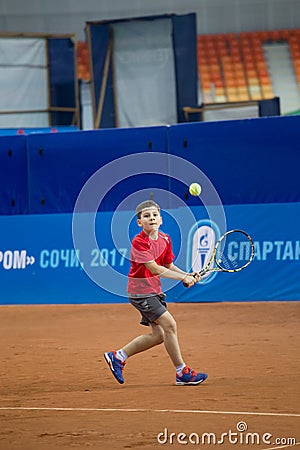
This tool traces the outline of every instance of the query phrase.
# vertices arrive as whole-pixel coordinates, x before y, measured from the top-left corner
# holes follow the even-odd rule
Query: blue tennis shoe
[[[185,366],[182,371],[182,375],[180,377],[177,373],[176,376],[176,385],[197,385],[203,382],[207,379],[208,375],[204,373],[198,372],[198,373],[187,366]]]
[[[112,373],[116,379],[120,384],[123,384],[124,382],[123,374],[122,373],[124,369],[124,367],[126,363],[119,360],[116,356],[116,353],[117,352],[114,351],[110,352],[104,353],[104,357]]]

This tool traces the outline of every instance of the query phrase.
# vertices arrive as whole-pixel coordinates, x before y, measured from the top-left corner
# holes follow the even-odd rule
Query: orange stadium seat
[[[266,99],[274,98],[275,96],[273,92],[272,86],[270,85],[263,85],[261,86],[262,94],[263,98]]]
[[[211,73],[219,72],[220,70],[220,65],[217,63],[214,63],[210,64],[210,69]]]
[[[240,63],[235,63],[234,65],[234,69],[236,76],[239,76],[244,75],[245,71],[245,66],[241,63],[243,62],[238,62]]]
[[[240,63],[241,61],[241,55],[239,54],[233,54],[231,58],[232,59],[232,63],[235,65]]]
[[[207,59],[211,61],[215,61],[214,62],[218,61],[218,55],[216,50],[214,48],[213,50],[209,50],[207,53]]]
[[[207,68],[205,68],[201,67],[200,69],[199,67],[199,75],[200,79],[204,81],[205,80],[210,80],[210,73]]]
[[[259,37],[261,41],[262,42],[267,41],[271,38],[270,37],[269,31],[260,31],[259,33]]]
[[[228,51],[226,47],[224,46],[218,46],[217,51],[219,57],[229,56],[228,55]]]
[[[243,47],[248,45],[249,47],[250,43],[250,38],[247,33],[247,37],[241,36],[243,37],[240,37],[239,41],[240,47]]]
[[[279,31],[280,35],[280,38],[283,40],[288,40],[291,34],[291,31],[287,29],[288,30],[281,30]]]
[[[300,69],[300,58],[295,58],[294,60],[293,58],[293,63],[296,71]]]
[[[273,30],[269,32],[271,40],[277,41],[280,40],[280,32],[277,30]]]
[[[207,60],[206,56],[205,56],[201,54],[202,55],[199,55],[197,56],[198,66],[202,66],[207,64]]]
[[[208,62],[210,65],[213,64],[219,64],[219,60],[217,55],[212,54],[208,54],[207,57]]]
[[[216,82],[215,85],[215,99],[216,103],[223,103],[227,101],[227,98],[224,86],[223,87],[223,82]]]
[[[225,36],[228,41],[235,41],[237,39],[237,35],[234,33],[226,33]]]
[[[269,70],[267,68],[267,64],[265,60],[265,59],[263,60],[259,60],[255,62],[256,67],[259,73],[261,71],[265,71]]]

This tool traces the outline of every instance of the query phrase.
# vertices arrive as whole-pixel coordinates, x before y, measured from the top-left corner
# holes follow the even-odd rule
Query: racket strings
[[[216,254],[215,259],[217,266],[224,270],[229,271],[236,271],[241,269],[246,266],[250,262],[253,257],[252,243],[249,237],[245,234],[241,232],[237,231],[233,231],[224,236],[221,240],[216,250]]]

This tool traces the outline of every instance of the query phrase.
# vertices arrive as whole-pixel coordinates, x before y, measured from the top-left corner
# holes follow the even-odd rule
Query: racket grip
[[[188,287],[188,284],[183,281],[182,282],[184,287]],[[192,275],[192,274],[191,273],[191,275]],[[193,276],[194,276],[194,275],[193,274]]]

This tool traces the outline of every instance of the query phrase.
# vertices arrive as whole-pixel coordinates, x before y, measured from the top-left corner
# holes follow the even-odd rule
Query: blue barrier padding
[[[165,127],[152,127],[150,128],[122,129],[113,129],[85,131],[55,135],[54,134],[42,135],[37,134],[28,136],[27,144],[28,148],[28,165],[30,174],[29,185],[29,213],[33,214],[50,213],[64,213],[73,211],[78,195],[89,178],[108,163],[126,155],[143,152],[164,152],[166,144]],[[100,206],[100,210],[113,210],[117,208],[122,200],[139,189],[150,188],[156,185],[167,192],[168,186],[167,177],[152,174],[138,176],[134,181],[129,178],[125,179],[108,192]],[[166,174],[167,168],[167,157],[162,163]],[[101,178],[99,178],[98,194],[101,190]],[[126,161],[124,161],[124,177],[126,176]],[[88,204],[85,211],[89,211]],[[105,177],[110,177],[109,172]]]
[[[202,170],[205,175],[209,178],[217,190],[224,204],[295,202],[300,202],[299,178],[300,150],[299,141],[300,116],[292,117],[277,117],[218,122],[181,124],[172,126],[168,129],[168,144],[169,152],[190,161]],[[186,187],[176,181],[170,180],[170,189],[179,196],[187,199],[189,205],[199,205],[199,199],[188,196]]]
[[[89,245],[89,239],[82,235],[82,244],[74,249],[72,234],[72,214],[5,216],[0,217],[1,240],[0,249],[0,304],[99,303],[127,303],[126,287],[129,264],[130,240],[140,229],[136,223],[133,211],[119,211],[115,213],[109,212],[101,212],[97,214],[94,229],[98,244],[96,247]],[[300,299],[300,248],[299,231],[300,203],[285,204],[229,205],[225,207],[228,228],[242,228],[249,232],[255,243],[255,259],[245,270],[235,274],[221,273],[189,289],[185,289],[180,283],[165,279],[161,280],[169,302],[259,301],[276,300],[287,301]],[[171,235],[176,258],[175,263],[184,270],[190,269],[189,256],[192,244],[190,231],[196,226],[200,227],[207,217],[205,207],[191,207],[194,217],[193,221],[188,220],[187,207],[162,211],[163,221],[162,230]],[[80,214],[83,226],[90,220],[90,214]]]
[[[53,133],[33,133],[26,136],[0,137],[2,181],[0,195],[3,199],[0,214],[47,213],[65,213],[72,212],[77,198],[88,179],[101,168],[112,162],[131,154],[151,152],[159,152],[167,156],[157,163],[157,171],[164,174],[139,175],[134,178],[126,178],[127,168],[125,163],[123,181],[115,185],[101,202],[100,209],[114,211],[124,199],[129,198],[127,207],[133,207],[130,198],[133,193],[139,190],[150,189],[160,189],[170,193],[169,201],[164,207],[175,207],[173,200],[176,197],[191,206],[201,205],[201,198],[191,196],[188,192],[187,184],[195,181],[203,184],[202,179],[192,179],[192,172],[179,162],[174,166],[176,160],[169,155],[178,156],[190,162],[203,173],[215,188],[224,204],[300,202],[300,195],[298,173],[300,158],[298,135],[300,124],[300,116],[290,116],[219,122],[178,124],[170,127],[155,127],[82,131]],[[14,157],[7,157],[10,144],[24,150],[11,153]],[[172,177],[179,173],[188,181],[185,185]],[[25,142],[27,147],[27,160],[24,151]],[[29,189],[27,193],[27,169]]]
[[[27,214],[28,209],[27,169],[26,142],[26,136],[3,136],[0,140],[0,173],[1,177],[0,188],[0,215],[23,214]]]

